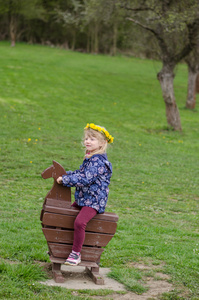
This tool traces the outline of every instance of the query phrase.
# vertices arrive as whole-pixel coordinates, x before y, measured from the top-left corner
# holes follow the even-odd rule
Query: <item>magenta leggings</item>
[[[80,211],[77,216],[74,223],[74,237],[72,250],[76,252],[81,252],[82,246],[84,242],[85,236],[85,231],[87,224],[97,213],[98,212],[94,209],[90,207],[85,206],[81,207],[76,204],[76,202],[75,202],[71,205],[74,207],[80,208]]]

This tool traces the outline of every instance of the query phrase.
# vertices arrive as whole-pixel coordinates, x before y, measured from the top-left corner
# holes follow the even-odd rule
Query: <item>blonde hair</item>
[[[86,149],[85,153],[87,158],[89,158],[96,154],[102,154],[106,153],[107,147],[108,147],[108,143],[104,134],[98,131],[94,130],[90,128],[88,128],[84,130],[84,141],[87,136],[89,137],[93,137],[97,139],[102,145],[99,149],[96,150],[89,154],[88,153]],[[102,127],[102,128],[106,129],[103,127]]]

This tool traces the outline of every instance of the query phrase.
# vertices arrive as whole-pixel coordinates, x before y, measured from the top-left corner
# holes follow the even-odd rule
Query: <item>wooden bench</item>
[[[71,206],[71,189],[58,184],[56,180],[58,177],[66,173],[63,167],[53,160],[53,165],[46,169],[42,174],[43,179],[53,177],[54,180],[53,186],[46,196],[41,213],[42,230],[46,238],[49,250],[49,254],[52,265],[53,276],[55,281],[60,283],[65,282],[61,272],[61,266],[64,262],[72,250],[74,229],[74,221],[80,209]],[[79,265],[81,266],[85,266],[87,271],[96,284],[104,284],[104,280],[99,273],[99,268],[100,258],[104,248],[112,238],[116,232],[118,217],[115,213],[106,212],[102,214],[98,214],[87,224],[84,244],[81,251],[82,261]]]

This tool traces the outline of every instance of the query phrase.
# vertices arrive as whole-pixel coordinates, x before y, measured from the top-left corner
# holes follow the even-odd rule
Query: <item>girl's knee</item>
[[[77,218],[74,223],[74,229],[77,230],[85,229],[86,227],[86,223],[82,221]]]

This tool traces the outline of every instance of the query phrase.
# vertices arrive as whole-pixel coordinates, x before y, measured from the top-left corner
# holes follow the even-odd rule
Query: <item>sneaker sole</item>
[[[70,262],[72,263],[68,262],[65,262],[64,265],[76,266],[82,262],[80,260],[78,263],[74,263]]]

